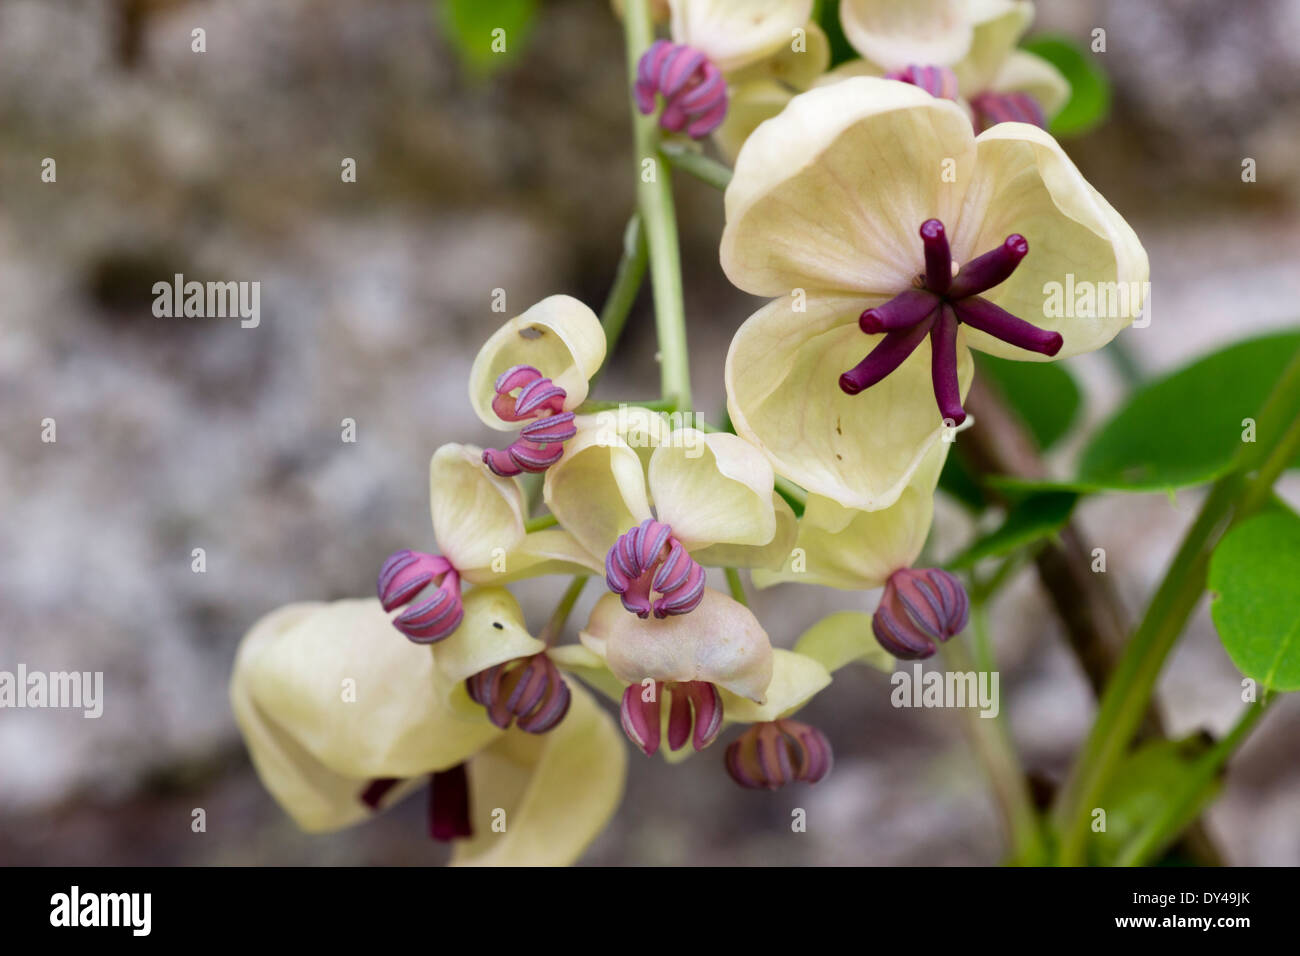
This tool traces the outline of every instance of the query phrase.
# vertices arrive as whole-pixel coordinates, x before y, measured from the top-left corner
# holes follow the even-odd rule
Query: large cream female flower
[[[933,444],[965,417],[960,403],[972,376],[971,347],[1007,358],[1034,360],[1075,355],[1103,346],[1140,313],[1148,274],[1147,256],[1132,229],[1081,175],[1051,136],[1028,124],[1001,123],[976,137],[962,109],[906,83],[854,77],[798,96],[780,115],[760,126],[743,147],[725,199],[726,223],[721,246],[721,266],[734,284],[755,295],[777,297],[743,324],[731,344],[725,373],[730,415],[738,434],[765,451],[777,473],[847,508],[871,511],[893,504]],[[1052,284],[1097,288],[1096,307],[1088,314],[1053,308]]]
[[[839,10],[846,37],[865,61],[847,68],[854,73],[884,75],[919,85],[936,95],[960,97],[969,102],[979,130],[1010,119],[1042,126],[1069,100],[1070,86],[1062,74],[1045,59],[1015,48],[1034,17],[1034,5],[1026,0],[843,0]]]
[[[241,642],[229,688],[233,709],[261,782],[302,829],[314,832],[336,830],[365,820],[431,778],[430,829],[435,838],[457,840],[454,864],[563,865],[573,862],[600,831],[621,800],[627,755],[613,723],[584,690],[574,684],[568,714],[546,735],[500,729],[468,698],[463,684],[436,666],[431,652],[395,637],[377,600],[293,603],[260,618]],[[484,629],[479,644],[486,647],[504,608],[484,599],[466,618],[466,629]]]

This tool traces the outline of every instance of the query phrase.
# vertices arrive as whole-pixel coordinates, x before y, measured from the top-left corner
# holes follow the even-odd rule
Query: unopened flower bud
[[[725,757],[726,770],[735,782],[745,788],[774,790],[796,780],[813,784],[823,779],[830,770],[833,762],[832,750],[825,736],[814,727],[788,719],[754,724],[738,739],[728,745]]]
[[[528,657],[504,662],[475,674],[465,681],[470,698],[485,707],[492,723],[502,729],[508,729],[512,723],[525,732],[539,734],[553,729],[567,714],[571,700],[569,688],[555,665],[544,652]]]
[[[872,627],[877,640],[888,652],[901,659],[921,659],[930,657],[936,652],[938,643],[944,642],[965,628],[969,613],[969,599],[962,585],[954,575],[939,569],[917,569],[903,568],[894,572],[887,581],[881,601],[873,616]]]

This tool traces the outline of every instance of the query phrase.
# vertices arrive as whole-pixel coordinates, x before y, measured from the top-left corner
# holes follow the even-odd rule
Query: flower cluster
[[[1147,258],[1135,235],[1040,126],[1065,96],[1054,70],[1013,48],[1033,12],[1028,2],[842,2],[843,32],[864,58],[829,76],[827,39],[810,19],[812,0],[668,0],[669,33],[646,50],[635,75],[634,102],[671,134],[713,135],[736,169],[726,193],[720,267],[739,290],[770,299],[734,333],[724,371],[729,429],[654,403],[589,403],[588,387],[607,356],[605,329],[589,307],[563,294],[544,299],[490,335],[469,372],[469,400],[484,425],[515,435],[504,449],[445,443],[430,460],[431,551],[399,549],[379,565],[376,599],[288,605],[257,622],[240,648],[230,694],[254,761],[267,787],[306,830],[354,824],[429,779],[431,833],[456,840],[458,861],[561,864],[575,859],[619,803],[626,759],[617,728],[642,752],[680,760],[742,724],[719,763],[741,787],[768,789],[826,778],[833,761],[827,736],[794,716],[847,664],[926,658],[965,627],[969,604],[959,579],[942,569],[917,566],[930,529],[937,483],[957,428],[973,425],[962,406],[973,375],[972,349],[1034,362],[1098,349],[1134,319],[1134,313],[1062,318],[1043,308],[1044,284],[1066,280],[1129,284],[1146,280]],[[875,612],[838,612],[778,647],[743,599],[739,568],[760,588],[790,584],[882,592]],[[560,575],[557,611],[535,637],[507,583]],[[604,586],[574,644],[560,639],[586,579]],[[709,569],[729,575],[730,594],[711,587]],[[583,687],[608,696],[618,722]]]

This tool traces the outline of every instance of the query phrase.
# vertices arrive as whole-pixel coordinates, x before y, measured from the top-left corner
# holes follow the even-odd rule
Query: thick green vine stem
[[[633,96],[639,60],[655,37],[647,0],[625,0],[623,17],[626,45],[628,94],[634,132],[634,154],[638,207],[646,233],[655,311],[663,398],[673,400],[679,410],[689,411],[692,406],[682,278],[677,227],[672,193],[670,169],[659,154],[659,136],[656,117],[640,115]]]
[[[1032,866],[1042,865],[1048,860],[1042,820],[1034,807],[1027,779],[1016,752],[1003,715],[988,719],[972,708],[964,711],[967,731],[975,752],[989,779],[993,794],[1000,809],[1011,850],[1009,864]],[[987,605],[973,603],[971,609],[971,627],[976,652],[973,656],[960,635],[943,645],[942,656],[950,670],[966,672],[991,672],[996,669],[988,627]]]
[[[549,647],[554,645],[563,632],[571,613],[589,578],[587,575],[576,575],[564,593],[539,637],[542,642]]]
[[[1059,861],[1062,865],[1080,865],[1085,859],[1089,820],[1140,726],[1162,667],[1205,590],[1211,553],[1227,529],[1268,502],[1273,484],[1300,452],[1300,357],[1298,353],[1275,385],[1257,419],[1258,442],[1243,444],[1231,471],[1215,483],[1180,546],[1162,582],[1110,680],[1101,701],[1098,715],[1056,806],[1054,818],[1060,840]]]

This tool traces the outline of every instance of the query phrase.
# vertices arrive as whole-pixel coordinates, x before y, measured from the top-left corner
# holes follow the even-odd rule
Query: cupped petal
[[[1041,57],[1023,50],[1015,50],[1010,53],[986,88],[998,93],[1022,92],[1031,95],[1049,120],[1064,107],[1071,94],[1070,82],[1053,64]]]
[[[760,450],[736,435],[721,433],[707,434],[694,428],[676,429],[652,455],[648,470],[648,485],[658,520],[672,527],[672,533],[688,550],[718,544],[763,546],[770,543],[776,532],[776,517],[772,502],[774,475],[771,464]]]
[[[691,552],[696,562],[706,567],[759,568],[777,570],[783,566],[795,544],[798,531],[798,520],[790,506],[780,495],[773,492],[772,501],[776,522],[776,530],[771,540],[763,545],[716,544]]]
[[[617,433],[612,431],[595,416],[581,416],[579,420],[578,434],[567,443],[565,456],[547,471],[543,487],[544,501],[562,527],[584,548],[602,561],[619,536],[651,515],[642,457]]]
[[[229,689],[232,709],[259,778],[268,791],[305,832],[321,832],[343,828],[367,818],[370,813],[360,799],[365,782],[330,769],[263,713],[250,693],[248,678],[250,662],[281,634],[325,606],[324,602],[305,602],[282,607],[261,618],[245,636],[238,651]]]
[[[437,449],[430,462],[430,501],[434,534],[443,555],[463,574],[486,568],[518,545],[524,536],[525,501],[521,485],[516,479],[495,476],[483,462],[481,448],[449,442]]]
[[[889,575],[900,568],[911,566],[921,553],[932,523],[934,489],[951,443],[940,441],[933,446],[895,503],[886,508],[870,512],[845,508],[831,499],[810,495],[794,548],[779,571],[754,570],[753,581],[760,588],[783,582],[814,584],[849,590],[864,590],[883,586]]]
[[[566,866],[576,861],[606,825],[621,801],[626,777],[626,746],[617,725],[583,688],[570,683],[571,704],[567,715],[552,731],[538,735],[512,729],[471,761],[468,770],[473,837],[455,843],[452,865],[531,866]]]
[[[730,73],[775,53],[783,46],[788,46],[794,41],[794,31],[804,26],[812,13],[813,0],[746,0],[742,4],[731,0],[669,0],[671,11],[671,30],[673,41],[700,49],[723,73]]]
[[[560,669],[577,677],[590,687],[605,695],[612,703],[617,704],[621,701],[626,684],[611,673],[602,655],[583,644],[570,644],[552,648],[548,652],[548,656]]]
[[[881,382],[850,397],[839,388],[839,376],[873,348],[880,337],[863,334],[856,320],[864,309],[881,303],[879,299],[808,297],[805,311],[795,311],[789,297],[775,300],[746,320],[733,339],[724,369],[729,413],[738,434],[764,451],[778,474],[849,509],[876,510],[892,505],[933,446],[943,439],[945,427],[933,396],[929,342],[925,340],[901,366]],[[966,349],[958,348],[958,371],[961,395],[967,394],[974,366]]]
[[[474,674],[510,660],[534,655],[546,649],[546,645],[529,634],[520,605],[510,592],[501,587],[476,587],[465,594],[463,600],[464,616],[459,626],[450,636],[434,646],[432,652],[437,667],[449,681],[462,681]]]
[[[912,64],[950,66],[968,53],[972,43],[972,27],[963,0],[842,0],[840,7],[841,22],[846,38],[861,55],[888,70],[899,69]]]
[[[498,586],[529,578],[558,574],[579,574],[604,573],[603,559],[592,553],[571,534],[561,528],[553,527],[527,533],[515,547],[488,566],[472,570],[463,577],[471,583]]]
[[[917,230],[928,218],[954,219],[961,205],[975,156],[974,136],[968,116],[953,102],[936,98],[908,83],[857,76],[797,95],[779,115],[755,128],[741,150],[725,198],[726,221],[721,246],[721,267],[735,286],[757,295],[778,296],[794,291],[892,296],[908,288],[925,267]]]
[[[1032,21],[1034,14],[1033,4],[1027,0],[979,0],[970,3],[966,14],[971,21],[973,30],[970,48],[960,61],[950,64],[958,78],[959,88],[963,96],[969,98],[988,89]]]
[[[963,261],[999,246],[1010,233],[1022,234],[1028,242],[1028,254],[1008,279],[983,294],[984,298],[1039,328],[1060,333],[1065,340],[1056,360],[1091,351],[1107,343],[1141,313],[1150,272],[1147,255],[1133,229],[1086,180],[1050,134],[1030,124],[1001,123],[985,131],[977,139],[979,156],[968,198],[952,236],[953,256]],[[963,324],[962,332],[966,345],[1006,358],[1046,362],[1050,357],[1022,350]],[[1082,316],[1079,297],[1091,290],[1094,314]]]
[[[705,681],[761,704],[772,677],[773,659],[769,637],[747,607],[708,587],[699,606],[688,614],[642,619],[627,613],[617,595],[607,594],[598,601],[580,638],[585,646],[604,657],[615,676],[629,684],[649,681]]]
[[[770,80],[792,92],[809,88],[829,67],[831,54],[829,38],[816,22],[809,20],[803,27],[803,37],[792,36],[790,41],[780,47],[772,54],[740,70],[730,73],[727,78],[728,84],[732,89],[728,107],[729,112],[734,109],[736,88],[755,81]]]
[[[726,723],[754,723],[772,721],[793,714],[831,683],[831,674],[823,664],[814,658],[782,648],[775,648],[773,652],[773,676],[766,693],[766,700],[761,704],[725,691],[721,692]]]
[[[756,128],[762,123],[776,116],[787,106],[795,94],[792,90],[776,80],[765,78],[755,78],[739,83],[730,89],[727,112],[723,121],[713,132],[714,142],[725,159],[734,165],[741,148]]]
[[[841,611],[823,618],[800,636],[793,647],[796,652],[818,661],[832,674],[847,664],[854,662],[865,663],[886,673],[893,672],[896,659],[875,640],[872,628],[872,614],[858,611]]]
[[[568,295],[553,295],[535,304],[522,314],[508,321],[487,340],[472,365],[469,381],[470,400],[480,419],[490,427],[500,430],[518,430],[519,423],[502,420],[492,409],[496,380],[502,373],[515,366],[532,366],[566,392],[564,410],[573,410],[587,398],[589,380],[602,365],[606,349],[605,336],[599,320],[589,307]]]
[[[461,686],[439,672],[429,651],[396,634],[377,599],[333,601],[277,625],[269,637],[261,621],[247,637],[236,666],[235,682],[262,718],[334,774],[364,782],[374,778],[412,777],[455,765],[483,747],[499,733],[468,701]],[[278,797],[277,787],[268,780],[268,788]]]

